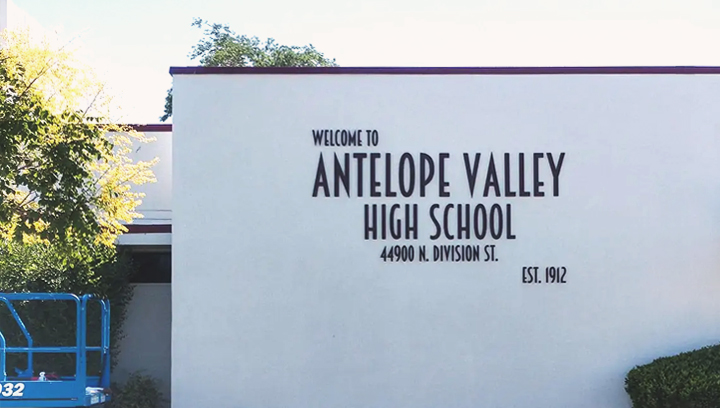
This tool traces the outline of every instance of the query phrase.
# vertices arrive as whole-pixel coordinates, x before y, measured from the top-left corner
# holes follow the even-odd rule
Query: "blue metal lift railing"
[[[35,407],[78,407],[95,405],[109,400],[108,390],[110,386],[110,305],[108,300],[96,298],[91,295],[78,296],[65,293],[0,293],[0,302],[6,305],[26,340],[28,347],[9,347],[0,327],[0,407],[6,408]],[[32,337],[12,304],[13,301],[73,301],[76,305],[76,346],[34,347]],[[34,374],[33,355],[38,353],[74,353],[76,357],[76,365],[75,376],[51,380],[38,381],[32,380]],[[87,309],[90,300],[97,300],[101,306],[101,346],[87,346]],[[17,377],[11,377],[6,374],[7,353],[19,353],[27,355],[27,369],[17,371]],[[87,376],[87,352],[100,352],[102,360],[100,377]]]

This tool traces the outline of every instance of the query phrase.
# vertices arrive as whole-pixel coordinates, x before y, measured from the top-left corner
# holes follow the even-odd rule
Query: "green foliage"
[[[224,67],[306,67],[337,66],[335,60],[327,58],[311,44],[303,46],[295,46],[279,45],[272,37],[262,42],[259,38],[239,35],[230,29],[227,25],[212,23],[197,18],[193,21],[192,26],[205,29],[203,38],[193,47],[190,55],[190,59],[199,59],[201,66]],[[166,97],[164,114],[159,120],[166,121],[172,114],[172,88],[170,88]]]
[[[648,364],[635,367],[628,373],[625,383],[625,388],[633,403],[633,408],[715,408],[720,407],[720,345],[714,345],[668,357],[659,358]]]
[[[23,77],[23,69],[12,75],[5,65],[0,65],[0,78],[4,91],[0,96],[0,187],[4,198],[0,203],[0,223],[7,225],[20,218],[14,231],[17,238],[40,229],[38,223],[43,222],[48,224],[41,230],[44,238],[66,239],[66,233],[72,229],[80,233],[99,234],[99,224],[88,210],[93,198],[85,195],[91,187],[88,183],[92,175],[86,165],[88,161],[98,160],[113,147],[105,140],[101,128],[89,124],[83,125],[84,120],[78,112],[65,112],[59,116],[46,110],[41,96],[24,85],[30,80]],[[62,133],[66,137],[58,138],[57,133]]]
[[[144,142],[149,140],[122,126],[108,124],[111,110],[109,99],[103,94],[104,84],[92,78],[92,70],[75,60],[72,53],[47,43],[34,43],[23,33],[5,32],[0,56],[0,239],[22,242],[62,242],[68,248],[78,248],[99,243],[112,246],[118,235],[126,230],[122,223],[141,216],[134,211],[142,195],[131,191],[130,185],[155,181],[150,167],[157,161],[133,163],[127,156],[132,147],[131,138]]]
[[[271,38],[263,42],[256,37],[249,37],[245,35],[238,35],[226,25],[212,23],[196,18],[191,25],[200,28],[205,27],[205,38],[201,39],[194,47],[190,57],[193,59],[200,58],[199,62],[204,66],[231,67],[243,67],[247,66],[266,67],[292,67],[334,66],[336,61],[328,59],[311,45],[301,46],[293,46],[279,45]]]
[[[126,317],[126,307],[132,298],[132,289],[129,280],[134,270],[128,258],[103,245],[92,248],[95,254],[94,258],[70,259],[65,251],[44,243],[22,244],[8,242],[0,244],[0,292],[61,292],[82,295],[88,293],[109,298],[111,305],[111,367],[115,366],[119,353],[118,341],[124,336],[122,328]],[[12,302],[14,306],[26,325],[33,338],[35,346],[74,346],[76,325],[75,306],[73,302],[51,301],[46,302],[33,301],[29,302]],[[75,356],[71,354],[40,354],[34,356],[35,375],[40,371],[72,376],[75,372]],[[4,304],[0,309],[0,324],[9,346],[26,346],[26,340]],[[100,306],[94,301],[88,309],[88,345],[100,345]],[[24,355],[8,354],[7,373],[15,375],[14,368],[24,369],[28,367]],[[101,366],[98,352],[89,354],[88,374],[98,374]]]
[[[105,406],[108,408],[160,408],[166,400],[160,391],[157,380],[150,376],[141,374],[141,372],[133,372],[123,385],[113,384],[113,394],[110,402]]]

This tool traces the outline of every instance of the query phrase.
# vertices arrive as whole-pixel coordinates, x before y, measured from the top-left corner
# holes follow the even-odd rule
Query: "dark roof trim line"
[[[243,74],[289,74],[302,75],[309,74],[374,75],[541,75],[598,74],[602,75],[623,74],[720,74],[720,66],[599,66],[595,67],[170,67],[170,75]]]
[[[133,234],[172,233],[172,224],[131,224],[124,226],[129,230],[124,234]]]
[[[126,124],[124,125],[138,132],[172,132],[172,124]]]

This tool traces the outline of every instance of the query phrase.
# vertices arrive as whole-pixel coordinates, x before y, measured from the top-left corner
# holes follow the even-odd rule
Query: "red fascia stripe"
[[[129,230],[124,234],[133,234],[172,233],[172,224],[134,224],[132,225],[124,225]]]

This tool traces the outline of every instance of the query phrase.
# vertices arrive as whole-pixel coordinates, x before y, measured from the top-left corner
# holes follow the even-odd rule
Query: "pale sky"
[[[238,33],[264,38],[271,37],[285,45],[304,45],[310,43],[341,66],[499,66],[720,65],[720,0],[510,0],[484,1],[370,0],[347,2],[335,0],[304,0],[300,1],[144,0],[104,1],[96,0],[14,0],[15,4],[46,28],[59,29],[65,38],[81,35],[84,57],[105,75],[122,104],[125,123],[158,123],[163,110],[165,93],[173,81],[168,72],[170,66],[199,65],[187,57],[201,32],[190,25],[194,17],[227,24]]]

